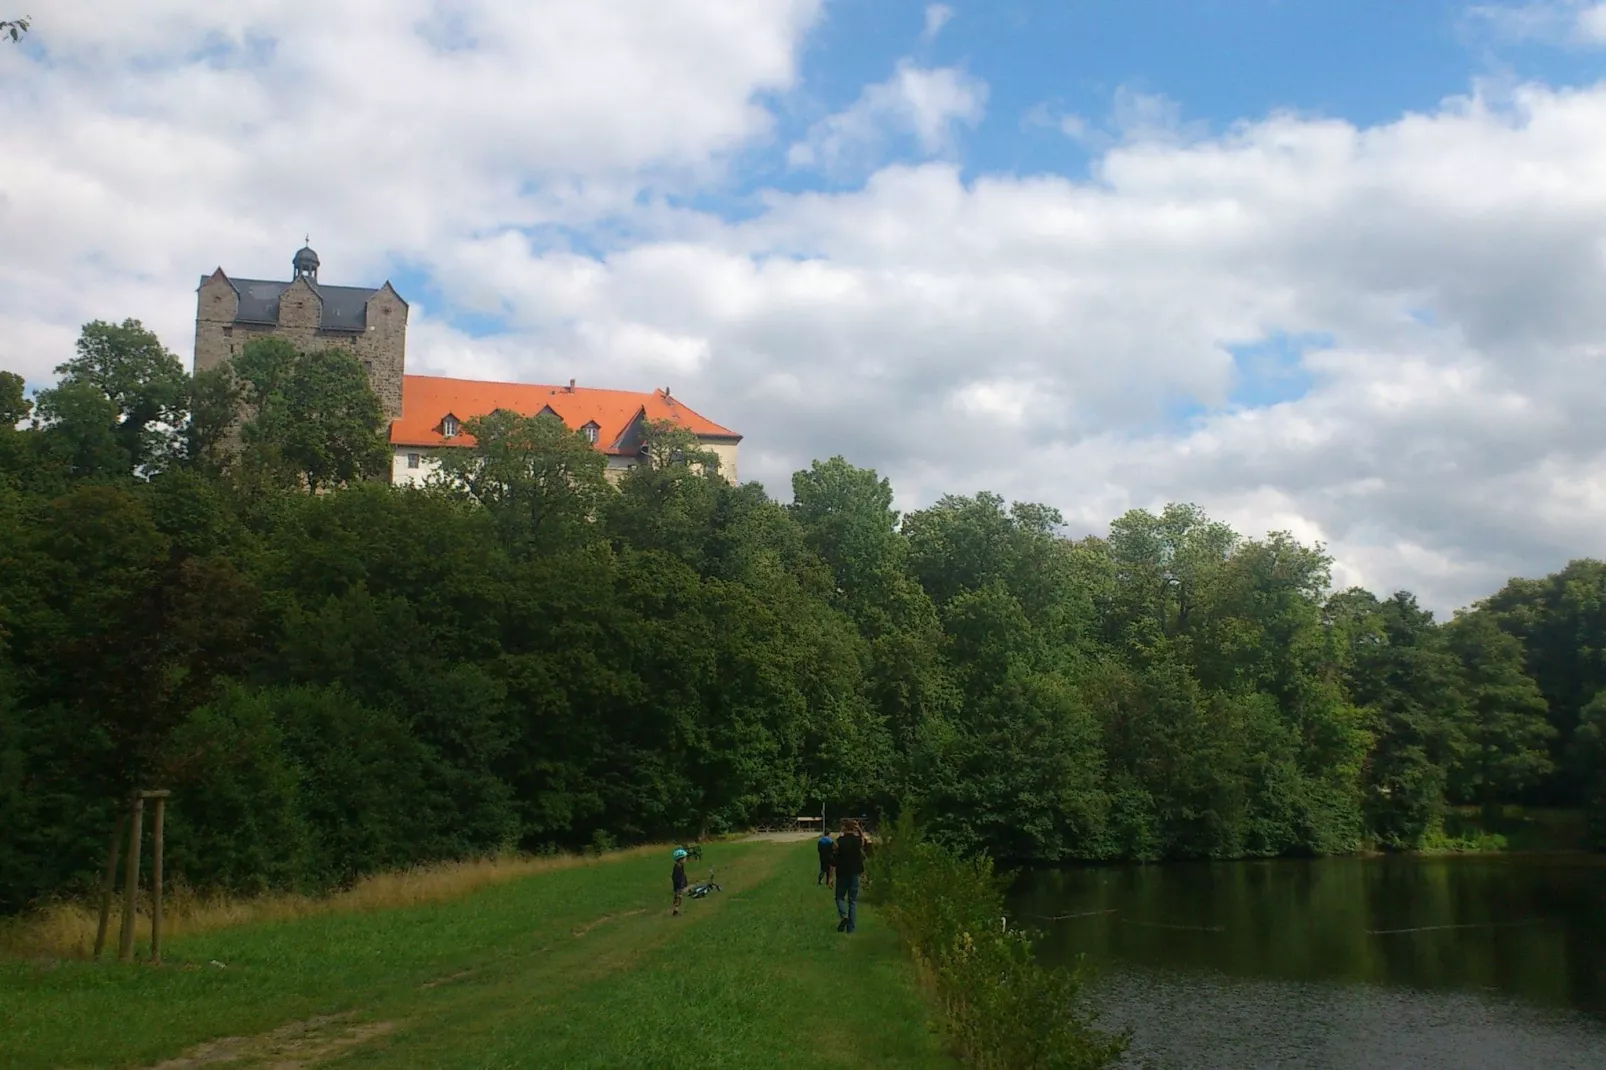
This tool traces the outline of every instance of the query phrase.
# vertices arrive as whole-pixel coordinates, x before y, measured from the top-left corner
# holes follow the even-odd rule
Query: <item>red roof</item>
[[[449,440],[441,434],[442,422],[449,414],[461,422],[502,409],[530,417],[549,409],[575,431],[591,423],[598,425],[597,445],[604,453],[621,454],[628,451],[620,448],[627,431],[639,420],[670,420],[705,438],[740,440],[740,435],[699,415],[663,390],[640,392],[579,387],[505,383],[405,374],[403,384],[402,417],[391,424],[391,444],[423,447],[474,445],[473,436],[461,432]]]

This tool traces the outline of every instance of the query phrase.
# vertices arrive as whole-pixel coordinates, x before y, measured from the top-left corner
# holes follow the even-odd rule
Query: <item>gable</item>
[[[368,288],[323,285],[304,280],[296,280],[311,289],[321,303],[318,327],[322,330],[354,333],[366,331],[366,310],[369,300],[380,291]],[[281,298],[294,283],[268,280],[227,278],[239,297],[239,306],[233,321],[239,324],[273,326],[279,323]],[[390,293],[405,306],[405,302],[391,288]]]

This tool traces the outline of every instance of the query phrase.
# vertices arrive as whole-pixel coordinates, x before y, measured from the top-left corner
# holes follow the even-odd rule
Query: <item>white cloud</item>
[[[943,3],[931,3],[926,6],[923,32],[921,36],[922,40],[929,43],[934,40],[945,26],[951,21],[955,14],[954,10],[950,5]]]
[[[1596,3],[1579,13],[1576,24],[1577,35],[1583,40],[1595,45],[1606,45],[1606,3]]]
[[[958,126],[976,126],[984,116],[988,90],[986,82],[955,67],[923,68],[903,59],[890,79],[867,87],[850,107],[813,125],[806,140],[790,147],[788,160],[793,166],[837,171],[874,166],[890,140],[909,136],[925,156],[941,156],[953,153]]]
[[[1097,125],[1084,116],[1073,112],[1062,112],[1048,102],[1038,102],[1023,115],[1023,126],[1052,128],[1092,151],[1105,152],[1121,143],[1176,144],[1202,140],[1210,133],[1206,122],[1185,120],[1179,103],[1161,93],[1147,93],[1123,84],[1114,91],[1107,121]]]
[[[1532,0],[1522,3],[1499,3],[1473,6],[1468,13],[1472,20],[1487,27],[1499,37],[1511,41],[1532,41],[1549,44],[1592,47],[1606,45],[1606,4],[1596,0]]]
[[[414,293],[408,359],[415,370],[490,378],[661,387],[746,434],[741,470],[783,494],[790,470],[839,451],[892,477],[901,508],[980,488],[1059,505],[1078,530],[1099,530],[1124,508],[1191,499],[1251,534],[1276,526],[1330,544],[1340,579],[1415,590],[1441,610],[1598,548],[1606,528],[1606,305],[1606,85],[1572,93],[1521,85],[1500,98],[1476,94],[1374,128],[1274,114],[1210,135],[1160,99],[1128,95],[1088,180],[986,173],[966,182],[952,158],[954,129],[980,119],[986,86],[957,71],[906,66],[817,130],[809,151],[866,162],[897,136],[940,159],[878,170],[838,194],[762,192],[742,223],[666,206],[669,193],[717,193],[743,159],[775,136],[761,95],[795,87],[799,46],[819,11],[815,2],[547,3],[539,20],[509,0],[464,5],[167,0],[137,8],[78,0],[34,24],[49,63],[0,48],[0,364],[44,381],[86,319],[141,316],[187,357],[198,276],[220,263],[236,274],[278,276],[308,229],[331,282],[374,282],[411,265],[432,281]],[[1297,358],[1310,392],[1277,405],[1231,404],[1245,374],[1226,347],[1279,333],[1331,335],[1333,344]],[[447,310],[504,313],[506,332],[476,339],[449,325]],[[1180,430],[1164,414],[1191,398],[1210,408]]]

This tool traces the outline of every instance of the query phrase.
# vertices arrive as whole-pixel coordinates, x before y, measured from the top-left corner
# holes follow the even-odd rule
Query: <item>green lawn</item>
[[[172,940],[161,969],[72,962],[49,965],[0,964],[0,1065],[17,1068],[141,1067],[177,1057],[201,1042],[218,1041],[211,1055],[237,1054],[236,1067],[293,1061],[303,1065],[409,1067],[897,1066],[953,1066],[928,1022],[931,1015],[894,936],[872,911],[863,911],[857,935],[837,935],[830,893],[815,886],[812,844],[713,844],[703,865],[716,867],[725,891],[686,904],[679,919],[668,914],[668,858],[631,858],[535,876],[433,906],[246,926]]]

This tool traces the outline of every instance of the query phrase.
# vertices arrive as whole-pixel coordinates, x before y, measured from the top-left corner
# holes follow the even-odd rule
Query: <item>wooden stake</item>
[[[127,819],[127,812],[119,807],[109,843],[101,897],[98,925],[94,948],[94,957],[97,961],[102,953],[108,931],[110,910],[115,890],[118,860],[122,837]]]
[[[139,871],[143,809],[143,799],[137,793],[132,800],[131,808],[128,851],[125,861],[125,879],[123,893],[123,913],[120,937],[119,962],[132,962],[135,933],[135,908]]]
[[[155,808],[152,831],[153,843],[152,882],[153,912],[152,916],[151,959],[152,964],[160,965],[161,959],[162,899],[163,893],[163,832],[166,792],[152,793],[155,797]]]

